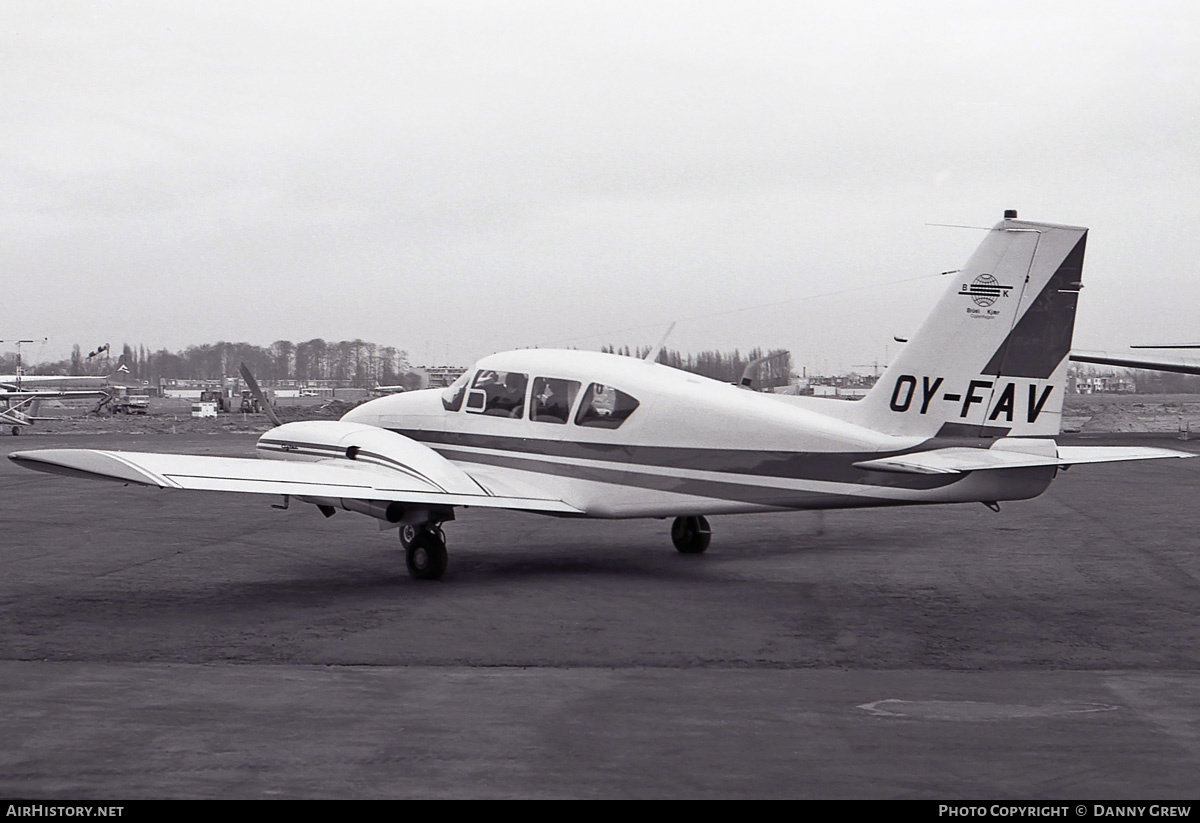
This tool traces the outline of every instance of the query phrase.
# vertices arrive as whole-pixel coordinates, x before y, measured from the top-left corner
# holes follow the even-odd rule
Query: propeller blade
[[[244,362],[240,364],[239,371],[248,388],[256,399],[268,418],[274,426],[282,425],[281,421],[273,408],[261,390],[252,374]]]

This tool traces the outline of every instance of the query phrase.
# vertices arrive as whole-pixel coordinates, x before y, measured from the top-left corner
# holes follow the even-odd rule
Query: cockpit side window
[[[571,380],[538,377],[534,379],[531,403],[531,419],[535,421],[566,424],[569,418],[571,409],[581,386],[580,382]]]
[[[587,389],[575,419],[577,425],[583,426],[614,429],[619,427],[639,406],[639,402],[628,394],[612,387],[601,384],[593,383]]]
[[[521,373],[497,371],[483,368],[476,375],[469,391],[466,407],[467,412],[515,418],[521,418],[524,413],[526,390],[528,386],[528,375]]]
[[[462,403],[470,377],[469,372],[464,372],[449,386],[442,391],[441,398],[444,409],[448,411],[459,411],[462,405]]]

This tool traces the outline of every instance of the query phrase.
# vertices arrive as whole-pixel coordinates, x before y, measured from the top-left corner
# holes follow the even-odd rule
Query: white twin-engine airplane
[[[1084,463],[1191,456],[1169,449],[1056,445],[1087,229],[1018,220],[1012,212],[991,230],[924,324],[864,399],[857,401],[762,394],[631,357],[579,351],[521,350],[486,356],[448,389],[414,391],[374,399],[337,420],[279,424],[259,438],[256,459],[74,449],[23,451],[9,456],[20,465],[43,471],[169,488],[282,495],[314,504],[328,517],[341,507],[399,527],[410,574],[421,579],[440,579],[448,563],[442,525],[459,506],[478,506],[562,516],[605,518],[674,517],[672,541],[682,553],[703,553],[712,538],[705,515],[979,501],[996,510],[1000,501],[1033,498],[1045,490],[1059,468]]]

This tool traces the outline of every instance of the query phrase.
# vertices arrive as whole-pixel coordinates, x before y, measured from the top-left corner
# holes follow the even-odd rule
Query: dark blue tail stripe
[[[1066,257],[1029,308],[1010,332],[981,373],[1000,376],[1048,379],[1070,351],[1087,234],[1085,233]]]

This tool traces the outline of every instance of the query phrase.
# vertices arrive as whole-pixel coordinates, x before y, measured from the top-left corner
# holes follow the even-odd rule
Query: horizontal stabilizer
[[[913,453],[855,463],[855,467],[876,471],[912,474],[960,474],[973,471],[1039,467],[1067,467],[1078,464],[1169,458],[1184,458],[1196,456],[1190,453],[1168,449],[1148,447],[1089,446],[1071,447],[1059,446],[1056,455],[1042,455],[995,448],[987,449],[964,447],[953,447]]]
[[[578,514],[580,510],[558,499],[545,496],[532,489],[503,489],[514,494],[492,494],[480,487],[478,493],[447,492],[417,477],[364,464],[345,465],[348,461],[299,462],[262,459],[76,449],[49,449],[11,453],[9,458],[24,467],[50,473],[104,479],[162,488],[313,497],[343,498],[452,506],[474,506],[544,512]]]
[[[1195,454],[1171,449],[1146,447],[1093,446],[1058,446],[1060,464],[1067,465],[1167,458],[1185,458],[1197,456]]]

